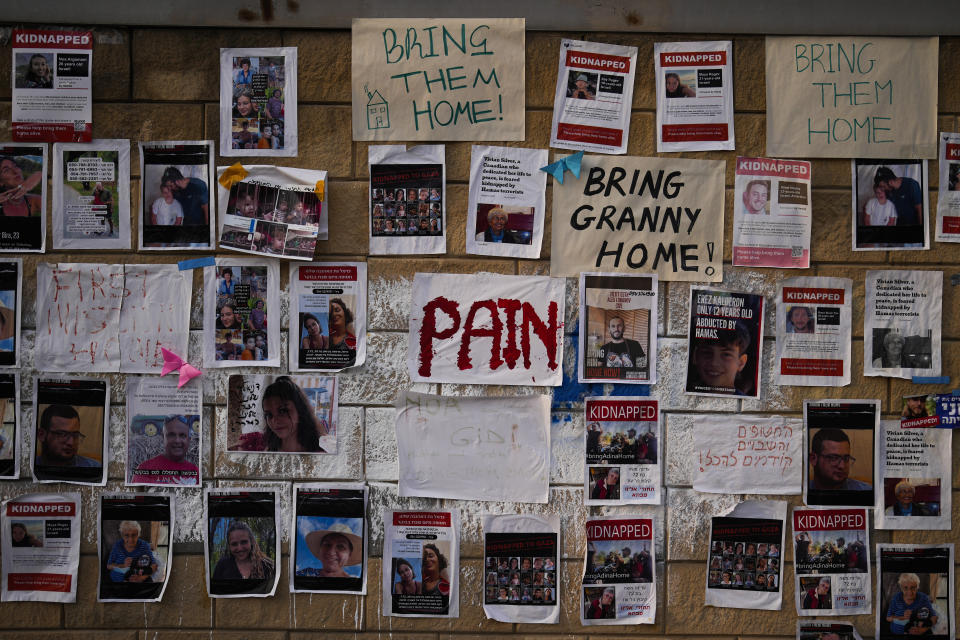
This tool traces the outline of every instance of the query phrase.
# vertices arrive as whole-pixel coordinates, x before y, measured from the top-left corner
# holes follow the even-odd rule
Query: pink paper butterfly
[[[161,374],[163,376],[175,371],[179,371],[178,389],[188,383],[192,379],[201,375],[202,371],[196,368],[174,353],[162,347],[161,349],[164,360],[164,364]]]

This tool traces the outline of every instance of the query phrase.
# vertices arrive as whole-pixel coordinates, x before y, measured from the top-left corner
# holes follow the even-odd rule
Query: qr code
[[[794,246],[792,247],[791,248],[791,257],[802,257],[803,253],[803,248],[798,246]]]
[[[85,129],[85,121],[79,120],[81,121],[74,121],[74,131],[84,131]]]

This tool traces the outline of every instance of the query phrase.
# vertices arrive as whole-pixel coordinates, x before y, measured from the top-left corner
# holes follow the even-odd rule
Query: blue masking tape
[[[215,266],[215,258],[212,256],[208,257],[205,257],[181,261],[178,264],[179,271],[188,270],[210,266]]]
[[[914,376],[911,381],[915,384],[950,384],[950,377],[948,376],[929,377],[923,376]]]
[[[253,233],[255,228],[256,220],[255,218],[250,220],[249,230],[247,230],[251,233]]]

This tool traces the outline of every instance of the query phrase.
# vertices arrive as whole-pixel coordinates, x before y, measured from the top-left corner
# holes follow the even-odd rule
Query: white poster
[[[899,420],[885,420],[880,423],[877,453],[876,529],[928,530],[950,530],[952,526],[952,472],[951,468],[952,430],[947,428],[904,428]]]
[[[841,621],[797,620],[797,627],[796,640],[862,640],[862,638],[852,623]]]
[[[10,258],[0,261],[0,369],[20,366],[21,336],[22,318],[21,320],[22,300],[23,262],[21,258]]]
[[[100,496],[98,538],[98,602],[161,602],[173,565],[174,517],[176,508],[174,495],[141,494],[104,494]]]
[[[280,490],[250,487],[234,488],[220,488],[206,487],[204,491],[203,515],[204,537],[204,557],[207,593],[212,598],[270,597],[274,595],[279,581],[281,556],[280,521]]]
[[[580,622],[584,625],[621,625],[654,624],[656,612],[656,564],[653,519],[617,516],[601,516],[586,520],[586,537],[587,543],[580,601]]]
[[[802,616],[868,614],[872,608],[870,566],[869,521],[867,509],[794,507],[792,511],[792,529],[795,548],[795,575],[794,582],[797,613]]]
[[[587,427],[585,433],[585,505],[640,504],[660,504],[662,500],[661,434],[658,401],[645,397],[618,397],[585,397],[585,414]]]
[[[70,143],[58,143],[53,145],[53,200],[52,217],[53,245],[55,249],[131,249],[130,228],[130,141],[123,139],[111,140],[93,140],[90,144]]]
[[[206,368],[218,368],[244,366],[279,367],[281,347],[280,336],[280,285],[279,262],[269,259],[217,258],[215,266],[204,269],[204,312],[203,361]]]
[[[304,265],[291,263],[289,275],[290,320],[289,335],[289,367],[292,372],[337,371],[364,364],[366,355],[367,291],[367,266],[365,262],[319,263]]]
[[[420,145],[407,149],[405,145],[370,145],[368,149],[368,166],[370,178],[370,224],[369,255],[408,254],[441,254],[446,252],[446,175],[444,145]]]
[[[811,209],[811,162],[778,159],[737,157],[734,201],[733,266],[789,268],[808,268],[810,264]]]
[[[321,593],[366,594],[369,528],[366,513],[369,489],[363,484],[324,483],[320,484],[295,484],[293,490],[293,516],[290,546],[289,588],[291,592]]]
[[[559,619],[560,599],[557,592],[560,582],[560,518],[555,515],[516,514],[512,515],[483,515],[485,585],[483,607],[486,618],[503,622],[518,623],[557,623]],[[533,584],[537,566],[542,574],[542,585]],[[515,573],[521,586],[512,585]],[[529,580],[529,584],[523,584],[524,574]],[[492,577],[496,586],[490,585]]]
[[[776,357],[774,370],[777,385],[812,386],[847,386],[851,382],[852,280],[848,278],[796,277],[783,280],[778,284],[776,300]]]
[[[937,202],[937,211],[935,231],[935,239],[939,242],[960,242],[960,134],[943,132],[940,135],[939,158],[939,186]]]
[[[908,271],[882,270],[866,272],[865,285],[864,340],[864,375],[894,377],[910,379],[915,376],[937,376],[941,374],[941,315],[943,271]]]
[[[242,252],[305,261],[313,259],[317,240],[327,240],[329,217],[327,171],[263,165],[243,166],[247,176],[227,189],[218,181],[228,167],[217,167],[218,185],[219,239],[221,247]]]
[[[0,253],[44,253],[46,244],[47,177],[47,145],[42,143],[0,143]]]
[[[782,563],[787,503],[783,501],[742,501],[723,516],[711,518],[710,551],[707,574],[705,604],[710,606],[746,609],[780,610],[782,603]]]
[[[799,495],[802,491],[802,420],[794,418],[740,414],[716,414],[698,417],[694,437],[694,490],[701,492],[729,494],[740,493],[786,495]]]
[[[852,186],[852,251],[922,250],[929,249],[929,224],[928,163],[927,159],[876,159],[851,159]]]
[[[459,536],[460,522],[458,509],[442,511],[406,511],[385,509],[383,513],[384,531],[382,596],[383,600],[382,614],[386,616],[459,618]]]
[[[140,250],[160,251],[215,250],[215,208],[212,195],[216,177],[214,165],[215,147],[212,141],[197,141],[139,142],[140,172],[140,216],[138,227]]]
[[[654,43],[654,53],[657,107],[657,152],[734,150],[733,66],[732,61],[733,46],[731,41],[685,42]]]
[[[534,259],[540,257],[545,218],[546,172],[539,170],[548,163],[548,150],[474,145],[471,152],[469,199],[467,214],[466,253],[471,254]]]
[[[625,154],[628,142],[637,54],[636,47],[563,39],[560,47],[558,76],[555,96],[550,147],[614,154]]]
[[[414,382],[457,382],[479,384],[557,386],[562,382],[564,297],[564,279],[530,276],[511,276],[488,273],[465,275],[417,273],[414,277],[407,356],[408,372]]]
[[[79,493],[55,494],[54,493],[25,495],[3,501],[0,519],[0,539],[2,543],[2,601],[36,601],[70,603],[75,602],[80,554],[81,521],[81,497]]]
[[[396,402],[396,430],[399,466],[399,496],[411,496],[503,502],[548,503],[550,459],[550,397],[543,395],[508,397],[449,397],[406,392],[400,394]]]
[[[0,480],[15,480],[19,478],[22,441],[20,403],[20,375],[17,371],[10,373],[0,373]]]
[[[298,137],[297,102],[297,47],[280,47],[276,48],[220,48],[220,156],[273,157],[297,157]]]
[[[876,640],[896,640],[905,636],[920,636],[942,640],[952,640],[956,633],[956,620],[954,564],[954,544],[881,544],[876,547],[877,575]]]
[[[110,439],[110,379],[83,378],[73,379],[38,377],[34,378],[34,412],[35,428],[30,451],[31,470],[34,481],[42,483],[64,483],[105,486],[106,482]]]

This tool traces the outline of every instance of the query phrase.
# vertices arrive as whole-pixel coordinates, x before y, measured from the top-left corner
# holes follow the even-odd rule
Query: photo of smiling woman
[[[366,551],[365,546],[365,524],[364,515],[366,492],[360,485],[297,485],[294,494],[296,506],[294,547],[292,553],[291,589],[295,591],[356,593],[364,591]]]
[[[277,495],[276,491],[252,491],[248,489],[226,490],[207,489],[205,505],[207,528],[206,551],[209,575],[208,590],[211,597],[241,597],[245,596],[264,597],[274,593],[278,579],[277,563],[279,554],[279,539],[276,514]]]

